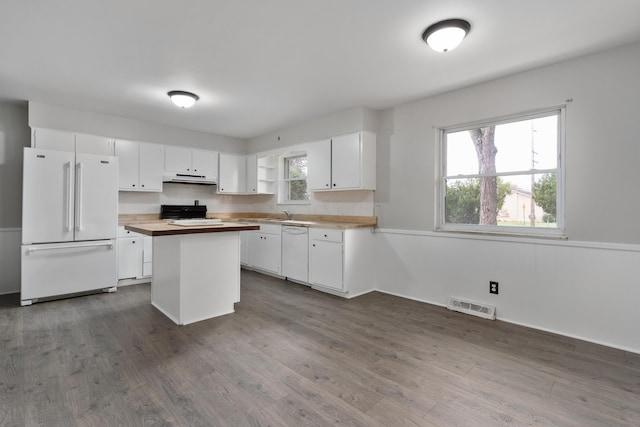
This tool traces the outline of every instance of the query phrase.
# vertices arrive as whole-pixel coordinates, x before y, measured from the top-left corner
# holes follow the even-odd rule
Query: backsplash
[[[154,213],[159,213],[161,204],[193,204],[195,200],[199,200],[200,204],[207,205],[208,212],[252,212],[281,213],[284,208],[294,214],[341,215],[354,216],[374,216],[374,202],[373,191],[363,190],[327,192],[320,192],[312,193],[311,203],[307,205],[283,205],[277,204],[277,195],[220,195],[216,193],[216,186],[207,186],[191,184],[164,183],[163,193],[131,192],[119,192],[119,214]]]

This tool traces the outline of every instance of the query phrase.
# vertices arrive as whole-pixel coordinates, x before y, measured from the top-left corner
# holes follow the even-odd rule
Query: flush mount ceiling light
[[[196,94],[184,91],[171,91],[167,93],[175,105],[181,108],[188,108],[194,105],[199,98]]]
[[[423,40],[434,50],[438,52],[446,52],[451,50],[458,46],[469,32],[471,27],[468,21],[461,19],[450,19],[448,20],[440,21],[428,27],[423,34]]]

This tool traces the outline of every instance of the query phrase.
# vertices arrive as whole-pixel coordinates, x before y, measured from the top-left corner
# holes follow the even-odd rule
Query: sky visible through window
[[[496,162],[496,170],[498,174],[536,169],[553,169],[557,167],[558,153],[558,115],[550,116],[497,125],[495,133],[495,144],[497,149]],[[446,176],[479,174],[478,158],[468,130],[447,133],[447,145]],[[531,175],[502,176],[504,182],[510,182],[516,188],[531,191]],[[532,159],[535,164],[532,168]]]

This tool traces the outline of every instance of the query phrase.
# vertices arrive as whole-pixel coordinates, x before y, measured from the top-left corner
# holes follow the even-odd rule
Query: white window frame
[[[436,158],[438,162],[437,193],[435,222],[435,230],[446,232],[462,232],[516,236],[566,238],[565,229],[565,112],[566,105],[512,115],[504,117],[438,128],[437,133],[438,142],[437,146],[438,152]],[[554,114],[558,115],[557,165],[556,169],[533,169],[481,176],[505,176],[514,175],[556,173],[556,218],[557,228],[504,226],[497,226],[469,224],[445,223],[445,209],[446,179],[475,178],[482,177],[478,174],[447,176],[446,171],[447,149],[446,134],[493,125],[498,125],[550,116]]]
[[[279,161],[279,178],[278,204],[283,205],[308,205],[311,203],[310,199],[304,200],[289,200],[288,184],[291,180],[286,178],[285,174],[287,170],[285,165],[288,160],[292,158],[307,156],[307,151],[297,151],[295,152],[289,152],[280,156]],[[308,176],[306,179],[308,184]]]

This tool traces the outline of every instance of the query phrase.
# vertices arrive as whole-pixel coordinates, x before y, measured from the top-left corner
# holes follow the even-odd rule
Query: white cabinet
[[[139,173],[140,191],[154,191],[158,192],[162,191],[163,159],[164,155],[163,146],[158,144],[154,144],[141,142],[139,145],[139,152],[140,156],[139,161]]]
[[[251,194],[257,194],[258,190],[257,171],[257,155],[245,155],[246,163],[246,193]]]
[[[240,260],[241,265],[248,266],[249,260],[249,237],[252,232],[250,231],[240,231],[240,243],[241,247]]]
[[[203,175],[217,178],[218,174],[218,152],[209,150],[193,149],[191,151],[193,172],[198,175]]]
[[[309,260],[308,253],[309,248],[308,231],[307,227],[289,226],[282,226],[282,244],[281,275],[288,279],[302,283],[308,283],[308,264]]]
[[[313,285],[319,285],[325,287],[342,291],[343,289],[343,231],[339,230],[317,229],[310,229],[309,244],[309,282]]]
[[[75,134],[72,132],[40,128],[34,128],[32,131],[32,136],[31,147],[34,148],[62,151],[75,152]]]
[[[315,191],[330,190],[353,190],[358,189],[375,190],[376,186],[375,178],[376,152],[376,137],[374,133],[363,131],[339,136],[309,144],[307,152],[308,166],[308,174],[307,181],[309,190]]]
[[[248,246],[248,266],[255,268],[271,273],[279,275],[281,270],[281,244],[280,225],[260,224],[261,229],[250,232]]]
[[[36,148],[60,151],[75,152],[88,154],[105,155],[114,156],[114,140],[110,138],[100,136],[70,132],[66,131],[42,128],[34,128],[32,131],[32,138],[31,147]]]
[[[246,170],[247,166],[246,156],[220,153],[219,160],[219,168],[218,193],[241,194],[246,193],[246,184],[247,174]]]
[[[117,244],[118,254],[118,279],[139,279],[151,276],[152,264],[152,237],[125,230],[123,226],[119,227]]]
[[[168,172],[190,175],[202,175],[216,178],[218,174],[218,152],[209,150],[195,149],[184,147],[171,146],[167,145],[165,148],[165,161],[164,170]]]
[[[150,236],[145,236],[141,239],[143,239],[143,262],[142,277],[152,277],[152,270],[153,248],[153,238]]]
[[[331,190],[331,139],[327,139],[309,144],[307,151],[307,163],[308,167],[307,184],[309,190]]]
[[[171,146],[167,145],[165,148],[165,161],[164,170],[170,172],[182,173],[187,174],[191,174],[191,170],[192,166],[191,161],[191,148]]]
[[[75,136],[75,152],[80,153],[113,156],[115,143],[114,139],[101,136],[77,133]]]
[[[139,191],[162,192],[163,155],[163,145],[133,141],[123,140],[117,140],[115,146],[115,154],[119,159],[120,168],[119,171],[119,189],[122,191]]]
[[[219,176],[217,192],[221,194],[275,194],[277,166],[277,156],[273,155],[258,158],[258,155],[247,155],[227,154],[221,153],[219,157]]]
[[[309,282],[313,288],[349,298],[374,290],[373,264],[375,255],[373,251],[373,233],[371,228],[362,228],[342,230],[314,228],[309,228]]]

